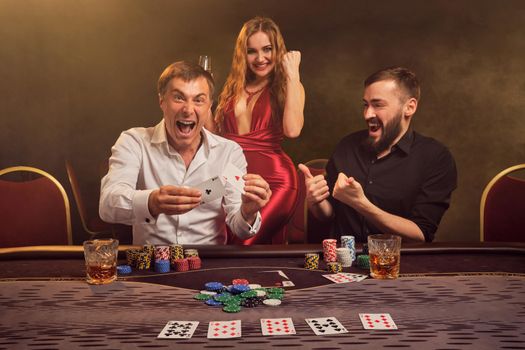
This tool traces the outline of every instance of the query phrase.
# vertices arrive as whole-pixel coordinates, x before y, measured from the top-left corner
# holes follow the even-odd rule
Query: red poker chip
[[[249,281],[246,279],[233,279],[232,282],[233,285],[249,285]]]

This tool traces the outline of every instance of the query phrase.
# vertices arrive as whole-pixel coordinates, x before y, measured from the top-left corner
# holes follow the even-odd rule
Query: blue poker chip
[[[117,268],[117,273],[120,275],[130,274],[132,271],[131,266],[127,265],[118,265]]]
[[[218,282],[207,282],[205,285],[205,289],[210,291],[214,291],[216,292],[221,290],[225,287],[224,286],[222,283]]]
[[[250,288],[248,285],[234,284],[231,289],[233,294],[239,294],[250,290]]]
[[[168,260],[159,260],[155,261],[155,267],[154,265],[155,272],[162,273],[166,273],[170,271],[170,261]]]
[[[218,307],[221,306],[222,308],[223,304],[223,303],[219,301],[217,301],[213,299],[209,299],[205,301],[206,304],[210,306]]]

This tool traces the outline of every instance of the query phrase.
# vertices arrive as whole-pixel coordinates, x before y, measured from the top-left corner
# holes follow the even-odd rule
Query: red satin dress
[[[248,165],[248,173],[257,174],[263,177],[269,184],[272,191],[272,197],[265,207],[261,211],[262,225],[256,236],[244,241],[234,238],[233,243],[246,245],[257,244],[279,244],[285,242],[285,227],[290,219],[296,203],[298,187],[298,178],[294,163],[281,147],[284,136],[282,129],[282,121],[278,124],[271,118],[270,89],[265,88],[255,103],[252,113],[250,132],[239,136],[232,100],[227,106],[224,113],[223,130],[223,136],[238,143],[243,149]]]

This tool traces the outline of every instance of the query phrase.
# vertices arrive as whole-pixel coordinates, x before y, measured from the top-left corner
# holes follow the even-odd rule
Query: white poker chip
[[[266,295],[267,294],[266,291],[262,290],[256,290],[257,295],[258,297],[262,297]]]
[[[264,304],[270,306],[277,306],[281,304],[281,300],[277,299],[267,299],[263,301]]]
[[[216,295],[217,293],[213,291],[203,290],[200,291],[201,294],[212,295]]]
[[[250,284],[248,285],[251,290],[263,287],[259,284]]]

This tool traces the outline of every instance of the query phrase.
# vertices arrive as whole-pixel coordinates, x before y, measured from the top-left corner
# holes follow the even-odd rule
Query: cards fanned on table
[[[217,339],[236,338],[241,337],[241,320],[230,320],[228,321],[211,321],[209,324],[207,338],[212,339]]]
[[[293,323],[292,318],[274,318],[270,319],[260,319],[262,334],[265,336],[270,335],[289,335],[296,334],[295,328]]]
[[[313,318],[305,319],[307,323],[312,329],[316,335],[331,335],[335,334],[348,333],[348,330],[334,317],[325,317],[323,318]]]
[[[162,339],[187,339],[191,338],[197,327],[199,323],[198,321],[169,321],[163,329],[159,334],[157,338]]]
[[[364,328],[364,329],[387,330],[396,330],[398,329],[391,316],[387,313],[382,314],[380,313],[369,314],[367,313],[360,313],[359,316],[360,319]]]
[[[337,274],[333,274],[321,275],[324,277],[335,283],[342,283],[359,282],[367,278],[367,275],[358,274],[350,273],[335,273]]]

